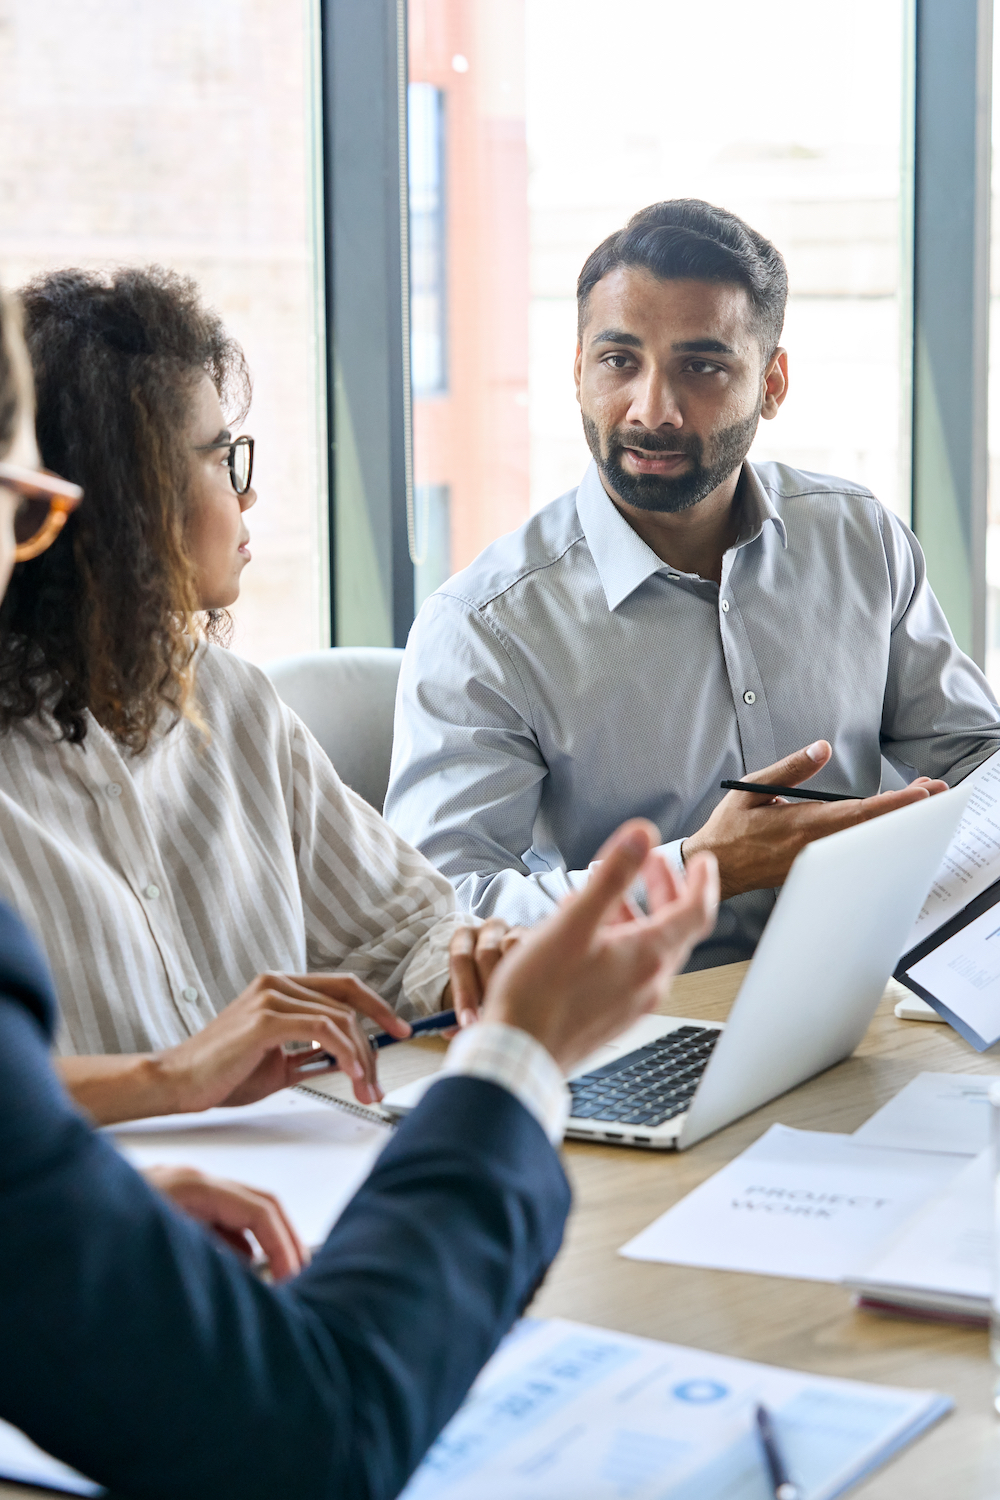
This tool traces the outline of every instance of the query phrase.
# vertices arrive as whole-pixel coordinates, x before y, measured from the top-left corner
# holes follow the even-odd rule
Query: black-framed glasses
[[[83,500],[83,491],[81,487],[47,471],[0,462],[0,486],[10,490],[19,498],[14,518],[15,558],[18,562],[32,559],[48,548],[59,534],[71,513]]]
[[[254,438],[247,435],[242,435],[238,438],[201,446],[197,451],[228,450],[226,460],[230,473],[231,484],[237,495],[244,495],[250,487],[253,472]]]

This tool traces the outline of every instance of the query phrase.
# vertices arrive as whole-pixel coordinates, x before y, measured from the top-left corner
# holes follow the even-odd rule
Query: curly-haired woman
[[[104,276],[71,269],[35,280],[21,295],[36,383],[38,441],[44,464],[86,488],[88,500],[47,552],[16,567],[0,615],[0,892],[38,933],[52,967],[60,1000],[62,1071],[77,1099],[100,1121],[249,1101],[293,1081],[304,1057],[282,1049],[292,1041],[319,1045],[350,1072],[363,1103],[380,1096],[360,1015],[401,1037],[411,1016],[444,1008],[450,943],[457,933],[455,970],[478,982],[464,951],[478,941],[482,976],[497,957],[497,924],[480,940],[458,925],[451,885],[341,782],[320,748],[261,672],[217,644],[249,557],[245,514],[253,504],[251,439],[232,437],[222,403],[238,418],[250,404],[244,355],[183,277],[153,267]]]

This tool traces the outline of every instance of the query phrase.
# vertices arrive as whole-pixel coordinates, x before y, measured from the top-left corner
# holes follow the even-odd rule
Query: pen
[[[411,1023],[411,1037],[399,1039],[384,1032],[370,1035],[369,1042],[372,1049],[381,1049],[420,1034],[449,1028],[457,1025],[455,1010],[448,1010],[425,1017]],[[298,1070],[300,1076],[306,1077],[312,1072],[326,1072],[331,1064],[337,1066],[336,1059],[326,1052],[316,1051],[309,1055],[305,1065]]]
[[[802,1491],[789,1477],[782,1455],[778,1446],[770,1414],[762,1404],[757,1404],[755,1414],[756,1424],[765,1459],[771,1486],[775,1500],[801,1500]]]
[[[724,780],[720,783],[721,789],[784,796],[796,799],[836,802],[846,800],[858,800],[851,794],[843,794],[798,788],[792,788],[766,784],[732,780]]]
[[[411,1037],[419,1034],[453,1027],[457,1025],[455,1010],[448,1010],[423,1018],[411,1023]],[[380,1049],[412,1038],[398,1038],[385,1033],[378,1033],[370,1037],[371,1044],[376,1048]]]

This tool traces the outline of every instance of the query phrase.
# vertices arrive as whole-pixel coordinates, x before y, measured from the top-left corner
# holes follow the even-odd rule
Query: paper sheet
[[[988,1145],[990,1121],[988,1091],[995,1078],[989,1075],[922,1072],[854,1133],[851,1139],[858,1145],[946,1153],[972,1157]]]
[[[302,1239],[313,1248],[322,1243],[339,1214],[367,1176],[391,1134],[389,1127],[356,1116],[292,1090],[285,1090],[255,1104],[238,1108],[220,1108],[193,1115],[171,1115],[112,1127],[109,1132],[124,1155],[139,1169],[157,1165],[188,1165],[277,1195]]]
[[[100,1496],[106,1493],[103,1489],[36,1447],[23,1433],[0,1420],[0,1478],[8,1481],[38,1486],[80,1496]]]
[[[859,1273],[848,1278],[849,1284],[872,1294],[919,1292],[976,1300],[985,1311],[991,1294],[992,1274],[992,1235],[991,1216],[993,1189],[989,1149],[979,1152],[945,1188],[914,1214]]]
[[[750,1425],[757,1401],[768,1405],[790,1473],[811,1500],[829,1500],[941,1415],[951,1403],[933,1394],[816,1377],[558,1320],[521,1325],[502,1346],[405,1490],[400,1500],[630,1500],[767,1500],[772,1495],[758,1441]]]
[[[960,1171],[961,1161],[953,1156],[876,1149],[857,1145],[850,1136],[794,1130],[775,1124],[758,1142],[701,1185],[621,1249],[630,1258],[823,1281],[839,1281],[872,1258],[879,1245],[921,1205]]]
[[[904,955],[954,916],[1000,877],[1000,751],[976,769],[966,780],[974,789],[927,897],[903,950]]]
[[[993,906],[908,969],[910,977],[958,1017],[989,1047],[1000,1038],[1000,906]]]

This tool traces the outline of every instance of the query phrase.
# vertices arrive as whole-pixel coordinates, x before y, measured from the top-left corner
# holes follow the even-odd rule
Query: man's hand
[[[463,926],[456,929],[449,944],[449,966],[450,976],[443,1000],[442,1009],[454,1008],[459,1026],[464,1027],[476,1022],[489,979],[500,960],[525,935],[525,928],[510,928],[504,919],[494,917],[487,920],[479,927]]]
[[[228,1244],[249,1260],[254,1254],[248,1235],[253,1235],[267,1259],[274,1278],[280,1280],[298,1273],[310,1258],[278,1200],[269,1194],[237,1183],[208,1176],[191,1167],[162,1167],[148,1168],[143,1174],[149,1183],[191,1217],[209,1227]]]
[[[301,1067],[314,1062],[316,1049],[328,1053],[353,1084],[355,1096],[366,1105],[383,1097],[377,1082],[375,1057],[359,1019],[363,1015],[373,1019],[379,1028],[401,1039],[410,1035],[410,1026],[361,981],[351,975],[317,974],[298,976],[269,974],[261,975],[208,1026],[180,1044],[153,1057],[174,1098],[173,1109],[184,1113],[214,1106],[247,1104],[298,1081]],[[284,1045],[293,1042],[314,1044],[314,1050],[286,1054]]]
[[[671,977],[685,963],[693,947],[713,929],[718,902],[717,863],[711,854],[692,856],[684,876],[674,875],[662,855],[650,853],[660,837],[656,828],[643,819],[624,824],[601,848],[585,889],[567,897],[557,913],[522,937],[494,971],[482,1011],[482,1021],[504,1022],[528,1032],[544,1045],[565,1073],[665,998]],[[650,915],[619,921],[622,897],[640,872],[645,879]]]
[[[718,860],[722,900],[747,891],[782,886],[797,854],[807,843],[948,789],[945,782],[922,777],[905,788],[865,798],[833,803],[812,803],[732,791],[723,798],[703,827],[683,842],[682,850],[685,862],[698,852],[713,852]],[[828,762],[832,753],[829,743],[821,740],[765,769],[741,779],[792,787],[810,779]]]

